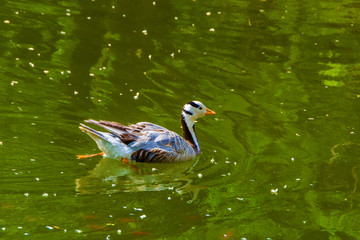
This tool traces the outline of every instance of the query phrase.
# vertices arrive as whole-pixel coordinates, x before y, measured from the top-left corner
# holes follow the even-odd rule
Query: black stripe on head
[[[189,115],[193,115],[193,113],[184,109],[183,108],[183,112]]]
[[[199,105],[192,101],[187,103],[188,104],[196,108],[199,108]]]

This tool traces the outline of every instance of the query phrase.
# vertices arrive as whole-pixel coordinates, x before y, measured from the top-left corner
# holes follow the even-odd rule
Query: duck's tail
[[[86,133],[96,142],[100,141],[98,140],[103,140],[107,141],[107,138],[103,132],[100,132],[93,129],[81,123],[79,124],[82,125],[78,127],[82,130],[82,131]]]

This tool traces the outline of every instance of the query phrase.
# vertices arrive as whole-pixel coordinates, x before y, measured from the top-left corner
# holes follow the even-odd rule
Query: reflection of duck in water
[[[200,154],[200,147],[195,132],[194,124],[196,119],[208,115],[213,115],[215,112],[207,108],[200,101],[192,101],[184,105],[181,119],[184,138],[180,137],[178,134],[156,124],[145,122],[140,122],[134,125],[126,126],[119,123],[104,121],[86,120],[87,123],[91,123],[100,126],[109,132],[99,132],[85,125],[81,124],[80,129],[89,135],[97,144],[103,155],[110,158],[116,158],[127,159],[138,162],[149,162],[153,163],[170,162],[179,162],[191,159]],[[93,155],[79,155],[78,158],[82,158],[94,156],[100,154]]]
[[[192,169],[197,163],[193,161],[187,161],[174,164],[155,164],[136,163],[135,165],[125,164],[123,162],[108,158],[103,158],[90,173],[89,175],[76,179],[76,191],[80,194],[110,194],[118,192],[134,192],[153,191],[176,190],[179,194],[187,193],[191,193],[195,196],[201,187],[192,185],[192,183],[194,176]]]

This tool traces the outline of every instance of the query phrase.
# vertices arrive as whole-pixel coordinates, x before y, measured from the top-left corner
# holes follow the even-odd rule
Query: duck
[[[78,159],[86,158],[101,155],[108,158],[119,159],[124,161],[154,163],[179,162],[186,161],[192,159],[200,154],[200,147],[195,130],[195,123],[196,119],[209,115],[217,114],[199,101],[190,101],[183,106],[181,116],[181,120],[183,137],[174,132],[156,124],[148,122],[140,122],[126,126],[121,123],[101,120],[97,121],[92,119],[85,120],[86,123],[93,124],[106,130],[106,132],[96,130],[84,124],[80,123],[79,128],[93,139],[96,143],[98,147],[102,152],[90,155],[77,155]]]

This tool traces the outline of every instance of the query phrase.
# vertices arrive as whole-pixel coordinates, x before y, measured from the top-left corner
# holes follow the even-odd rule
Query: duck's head
[[[182,113],[186,118],[195,120],[196,119],[202,117],[206,115],[213,115],[217,114],[213,111],[205,107],[201,102],[197,101],[192,101],[190,102],[189,102],[184,105]]]

